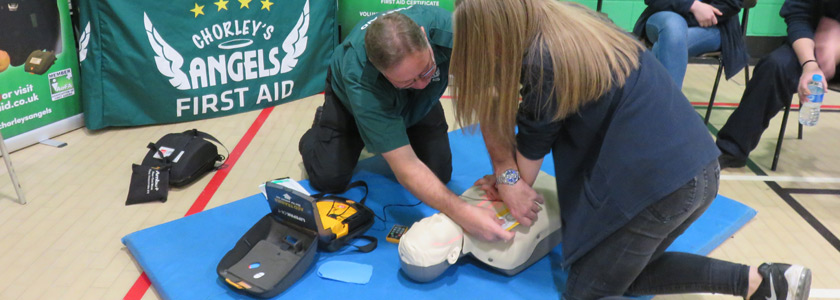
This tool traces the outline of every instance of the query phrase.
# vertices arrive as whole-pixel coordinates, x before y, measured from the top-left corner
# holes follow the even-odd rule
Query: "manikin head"
[[[403,14],[396,12],[381,15],[369,25],[365,34],[365,47],[369,61],[374,65],[393,86],[399,89],[423,89],[428,85],[437,68],[434,54],[426,37],[425,29]]]

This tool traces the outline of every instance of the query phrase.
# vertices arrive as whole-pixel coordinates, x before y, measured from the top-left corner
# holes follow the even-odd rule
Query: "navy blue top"
[[[813,39],[815,30],[820,18],[824,16],[840,21],[840,1],[832,0],[786,0],[783,5],[780,11],[780,16],[783,17],[787,25],[788,39],[790,44],[801,38],[806,38]]]
[[[586,104],[579,112],[558,121],[551,121],[556,105],[551,94],[553,73],[550,66],[528,58],[524,64],[521,94],[523,98],[517,117],[518,133],[516,138],[518,150],[527,158],[535,160],[545,157],[552,150],[562,219],[564,267],[571,264],[646,208],[687,183],[708,164],[718,157],[720,153],[698,114],[670,78],[667,72],[649,51],[640,54],[640,67],[632,72],[623,87],[614,88],[597,100]],[[542,87],[534,86],[542,65],[547,79]]]
[[[723,14],[717,17],[718,22],[716,26],[719,30],[721,35],[721,52],[726,79],[729,79],[739,72],[748,64],[749,58],[738,15],[742,6],[742,0],[703,0],[702,2],[706,3],[720,10]],[[700,27],[699,23],[689,9],[696,0],[644,0],[647,7],[642,13],[634,26],[633,33],[643,39],[646,39],[646,28],[647,20],[654,14],[661,11],[672,11],[679,14],[685,18],[686,22],[689,27]]]

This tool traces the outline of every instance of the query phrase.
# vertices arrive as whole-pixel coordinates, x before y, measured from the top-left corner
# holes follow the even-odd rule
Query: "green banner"
[[[119,0],[81,0],[79,4],[81,34],[79,55],[82,68],[82,100],[85,110],[85,125],[92,130],[107,127],[177,122],[223,116],[279,104],[309,96],[323,91],[329,59],[337,41],[335,20],[336,2],[327,0],[253,0],[141,1]]]
[[[425,0],[338,0],[339,5],[338,18],[338,23],[340,27],[342,41],[347,36],[352,28],[361,20],[378,13],[389,10],[414,5],[423,5],[438,6],[453,12],[455,0],[435,0],[431,1]]]
[[[78,96],[79,78],[78,62],[72,28],[70,24],[68,0],[18,0],[14,1],[0,0],[0,127],[3,137],[7,139],[41,128],[80,113],[81,109]]]

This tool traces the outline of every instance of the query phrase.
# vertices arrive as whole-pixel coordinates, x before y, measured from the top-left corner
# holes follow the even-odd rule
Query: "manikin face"
[[[441,213],[438,213],[414,223],[410,229],[402,237],[399,244],[399,253],[402,261],[411,265],[422,267],[434,266],[446,261],[450,264],[455,263],[460,256],[464,237],[462,229],[448,217]]]
[[[399,89],[423,89],[429,84],[437,68],[434,58],[434,54],[428,43],[426,49],[413,52],[404,57],[401,61],[387,70],[381,70],[382,74],[390,81],[393,86]],[[421,26],[421,31],[425,32]]]

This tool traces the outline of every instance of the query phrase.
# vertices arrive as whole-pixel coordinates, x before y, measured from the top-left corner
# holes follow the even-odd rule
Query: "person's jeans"
[[[684,78],[689,57],[693,57],[706,53],[720,50],[721,46],[720,32],[717,26],[705,27],[688,27],[685,18],[673,11],[663,11],[653,14],[646,22],[646,34],[649,41],[653,44],[652,51],[657,58],[665,67],[679,88],[682,88]]]
[[[710,292],[744,296],[748,286],[748,266],[687,253],[665,252],[666,248],[696,220],[708,207],[717,194],[720,168],[715,159],[685,185],[648,207],[578,260],[572,264],[563,297],[565,299],[596,299],[612,296]]]

